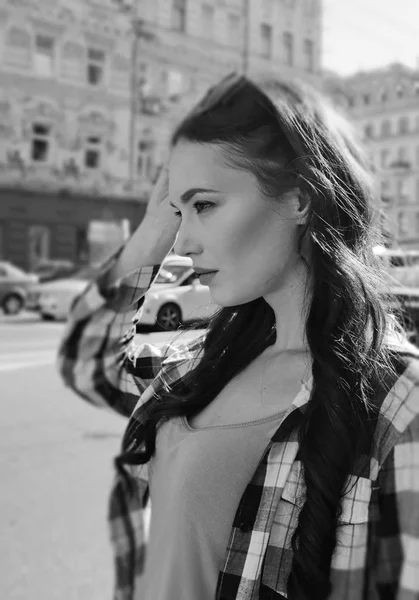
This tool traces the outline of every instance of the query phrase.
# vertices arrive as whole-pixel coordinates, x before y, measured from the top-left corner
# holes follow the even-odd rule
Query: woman
[[[383,287],[372,252],[375,240],[373,197],[364,162],[343,121],[311,91],[283,82],[270,87],[269,94],[244,77],[232,75],[213,88],[174,132],[168,171],[161,174],[141,225],[124,248],[104,267],[102,276],[76,301],[60,354],[61,372],[67,384],[93,404],[106,405],[129,417],[110,505],[111,530],[116,554],[117,600],[335,599],[419,598],[419,401],[417,352],[397,330],[383,300]],[[204,334],[189,344],[137,347],[131,343],[145,294],[173,245],[176,252],[189,257],[221,310],[208,321]],[[152,508],[147,547],[143,515],[150,496]]]

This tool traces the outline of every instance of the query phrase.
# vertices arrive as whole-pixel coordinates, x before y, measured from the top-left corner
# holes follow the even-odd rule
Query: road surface
[[[63,324],[40,322],[36,315],[26,314],[17,317],[0,317],[0,471],[1,483],[0,506],[0,600],[112,600],[113,566],[106,525],[107,500],[112,478],[112,459],[118,451],[125,420],[112,412],[92,407],[63,386],[54,366],[57,346],[64,328]],[[152,333],[140,337],[160,344],[168,335]]]

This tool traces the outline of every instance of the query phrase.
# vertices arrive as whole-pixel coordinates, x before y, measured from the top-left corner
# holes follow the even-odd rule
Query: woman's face
[[[179,211],[180,227],[174,250],[177,254],[191,257],[194,267],[216,272],[213,276],[201,278],[201,282],[209,286],[212,299],[216,304],[224,307],[244,304],[262,296],[266,297],[288,285],[296,265],[301,262],[297,248],[298,240],[298,220],[296,216],[297,192],[291,192],[281,199],[274,200],[264,197],[259,189],[256,179],[251,173],[231,168],[225,164],[219,146],[181,141],[173,148],[169,168],[169,198],[174,211]]]

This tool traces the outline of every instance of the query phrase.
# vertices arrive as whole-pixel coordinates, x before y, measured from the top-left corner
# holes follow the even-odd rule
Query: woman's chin
[[[227,308],[246,304],[256,299],[256,297],[244,297],[243,295],[239,296],[239,295],[233,293],[229,294],[225,293],[224,294],[219,290],[215,291],[210,289],[210,294],[212,302],[213,302],[222,308]]]

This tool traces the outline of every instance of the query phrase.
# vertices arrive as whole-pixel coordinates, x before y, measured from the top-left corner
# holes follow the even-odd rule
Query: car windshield
[[[42,265],[37,267],[32,271],[36,274],[42,274],[51,272],[53,269],[54,268],[50,265]]]
[[[168,265],[161,269],[155,283],[176,283],[179,279],[186,271],[190,270],[190,266],[172,265]]]
[[[59,270],[68,271],[75,270],[76,267],[71,263],[61,262],[63,263],[58,262],[54,263],[43,263],[38,265],[34,268],[33,272],[37,274],[49,273],[55,270]]]

